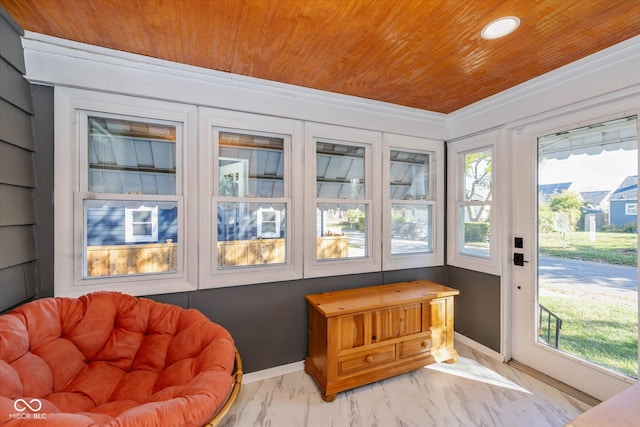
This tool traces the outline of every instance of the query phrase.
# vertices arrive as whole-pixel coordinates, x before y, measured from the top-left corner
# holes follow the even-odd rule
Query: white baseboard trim
[[[454,339],[459,342],[491,358],[500,362],[504,363],[505,357],[501,354],[473,340],[456,332],[454,334]]]
[[[304,370],[304,361],[299,361],[288,364],[249,373],[243,375],[242,383],[246,384],[263,380]],[[491,349],[476,342],[465,336],[455,332],[455,340],[482,353],[487,356],[500,362],[504,362],[504,357],[500,354]]]
[[[288,364],[253,372],[243,375],[242,383],[246,384],[263,380],[287,374],[304,370],[304,361],[299,361]]]

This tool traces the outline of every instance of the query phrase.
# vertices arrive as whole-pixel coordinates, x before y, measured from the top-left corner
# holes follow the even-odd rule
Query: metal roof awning
[[[638,128],[636,115],[620,119],[588,126],[539,138],[538,143],[538,156],[542,159],[565,159],[572,155],[597,155],[604,151],[631,150],[637,149],[638,143]]]

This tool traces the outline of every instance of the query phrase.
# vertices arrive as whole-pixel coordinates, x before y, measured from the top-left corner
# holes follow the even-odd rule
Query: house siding
[[[630,226],[634,228],[637,227],[638,183],[638,175],[626,177],[616,190],[612,194],[610,201],[610,224],[619,227]]]
[[[34,166],[34,137],[32,127],[33,108],[30,85],[24,77],[26,71],[21,41],[22,32],[17,23],[0,8],[0,312],[36,296],[37,275],[36,270],[35,213],[33,199],[36,185]]]
[[[626,205],[630,204],[634,205],[637,210],[637,199],[623,199],[619,200],[611,200],[610,205],[610,224],[618,227],[622,227],[630,224],[631,223],[635,224],[638,219],[637,214],[632,215],[628,215]]]
[[[122,245],[127,244],[125,232],[125,211],[124,207],[115,207],[111,208],[105,208],[87,209],[87,246],[116,245]],[[178,243],[178,209],[175,207],[171,209],[158,209],[158,242],[164,242],[168,239],[172,239],[174,243]]]

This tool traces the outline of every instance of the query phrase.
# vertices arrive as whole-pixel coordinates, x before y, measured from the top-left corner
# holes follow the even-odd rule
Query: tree
[[[551,211],[567,214],[569,232],[575,230],[576,226],[581,215],[582,209],[585,203],[581,196],[577,193],[570,192],[566,190],[562,190],[561,192],[552,194],[548,200],[548,205]]]
[[[492,158],[490,149],[466,154],[464,158],[465,162],[465,200],[487,201],[491,199],[492,185],[491,187],[492,173]],[[484,206],[480,206],[475,212],[472,206],[467,206],[467,214],[471,222],[476,222],[482,217],[484,210]]]

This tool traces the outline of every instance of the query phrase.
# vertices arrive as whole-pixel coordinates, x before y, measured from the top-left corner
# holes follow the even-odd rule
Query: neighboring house
[[[610,201],[610,225],[623,226],[628,224],[637,222],[637,215],[638,179],[638,175],[633,176],[628,176],[612,194]]]
[[[580,192],[581,197],[582,197],[586,204],[586,208],[590,210],[595,210],[608,211],[608,203],[611,197],[611,190],[599,190],[597,191],[586,191]]]
[[[573,184],[572,182],[565,182],[561,183],[555,183],[538,185],[538,199],[540,202],[547,201],[552,195],[556,193],[560,193],[563,191],[570,191],[570,189]]]
[[[578,226],[579,229],[590,230],[595,226],[595,230],[601,230],[602,226],[608,224],[609,220],[609,202],[612,192],[609,190],[600,190],[596,191],[583,191],[578,193],[585,203],[582,211],[584,216]],[[573,182],[563,182],[559,183],[544,184],[538,186],[538,201],[545,202],[554,194],[564,191],[577,192],[571,188],[575,185]]]
[[[591,220],[596,231],[601,230],[603,225],[607,225],[609,221],[609,217],[608,213],[609,209],[609,202],[612,192],[609,190],[600,190],[596,191],[588,191],[580,192],[581,197],[585,201],[585,205],[583,209],[584,217],[584,230],[592,230]]]
[[[177,242],[178,238],[178,226],[177,207],[173,205],[163,206],[157,203],[152,206],[142,206],[138,203],[134,206],[128,206],[124,203],[118,202],[109,202],[98,208],[87,208],[87,246],[125,245],[162,242],[163,243],[168,241]]]

